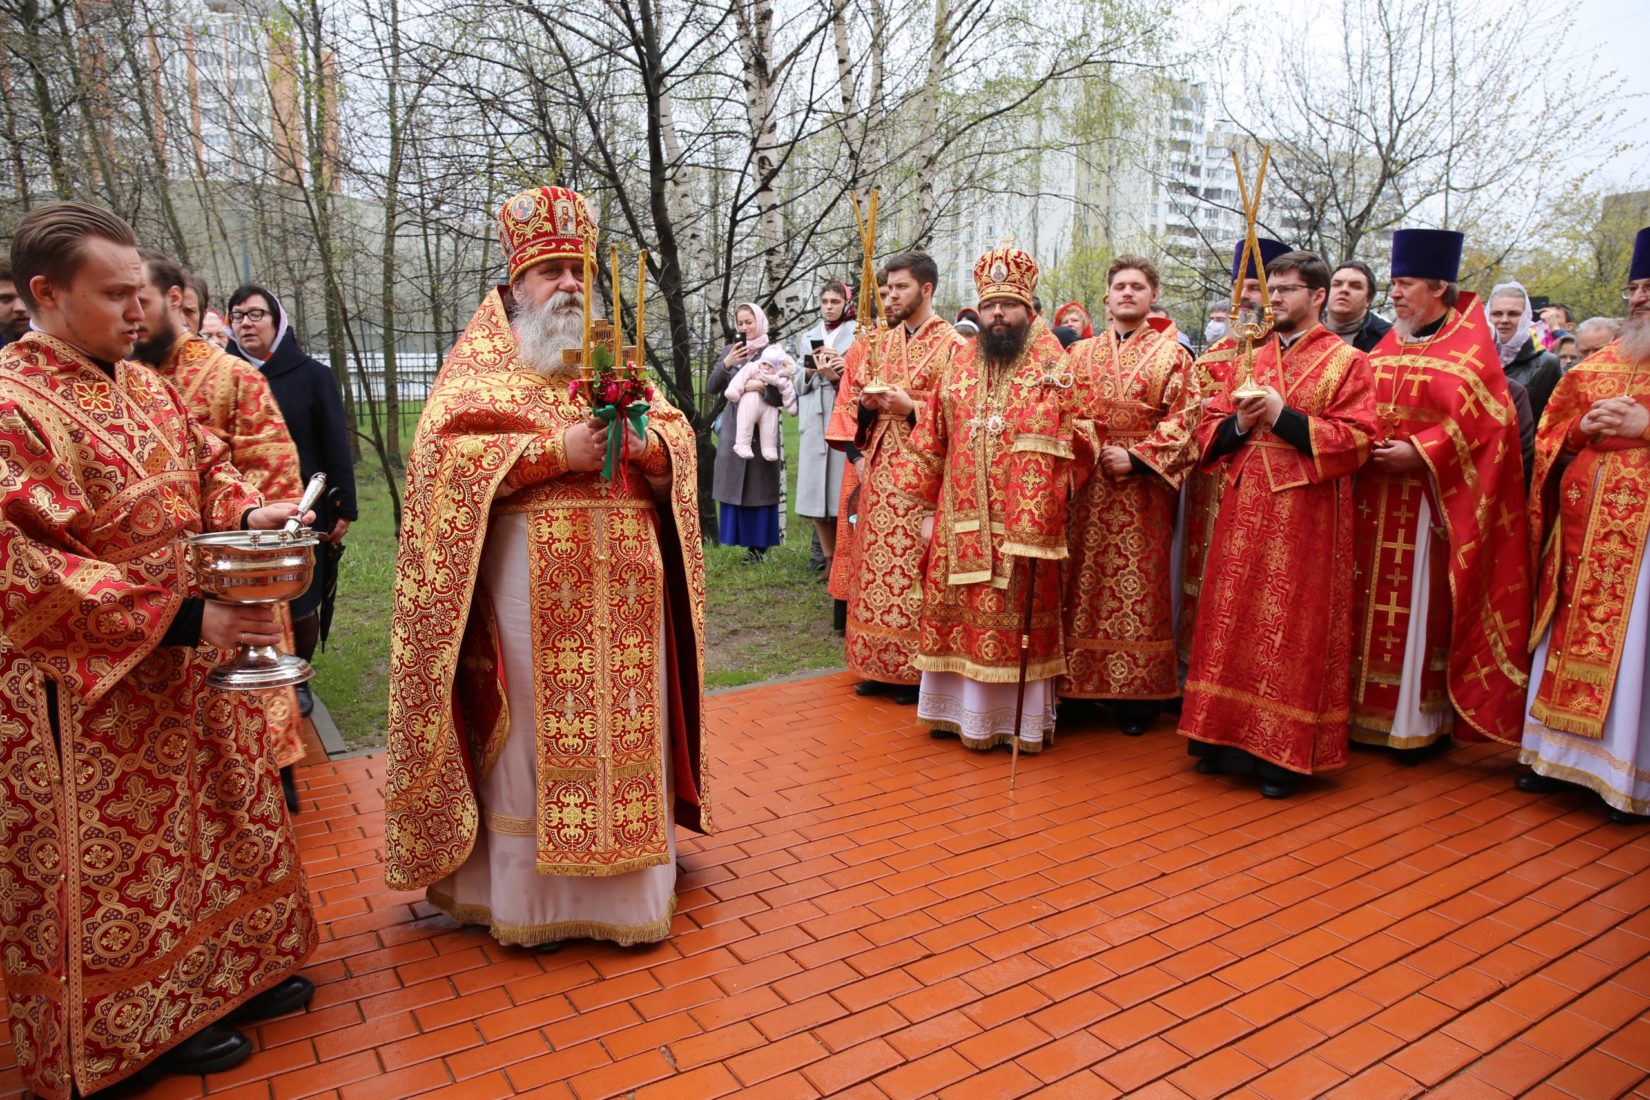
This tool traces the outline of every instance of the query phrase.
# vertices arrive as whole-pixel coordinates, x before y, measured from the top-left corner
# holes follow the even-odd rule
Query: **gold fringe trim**
[[[1074,459],[1074,450],[1071,443],[1048,437],[1023,435],[1016,438],[1010,449],[1011,453],[1016,452],[1030,452],[1046,454],[1063,459]]]
[[[1386,731],[1353,725],[1349,731],[1349,740],[1361,744],[1402,750],[1426,747],[1435,743],[1443,737],[1452,733],[1452,723],[1445,723],[1434,734],[1402,737],[1391,735],[1389,723]]]
[[[1538,697],[1529,708],[1529,715],[1537,719],[1549,729],[1594,740],[1603,740],[1605,721],[1572,713],[1559,711]]]
[[[489,906],[460,904],[449,896],[432,889],[426,892],[429,903],[459,924],[485,926],[492,937],[502,945],[532,947],[563,940],[582,939],[604,940],[622,946],[659,942],[667,938],[677,903],[676,893],[672,891],[664,916],[657,921],[642,925],[628,926],[595,921],[567,921],[536,925],[510,925],[496,921]]]
[[[913,660],[914,667],[923,672],[956,673],[980,683],[1015,684],[1019,678],[1018,665],[1010,667],[997,667],[978,665],[967,657],[957,656],[940,657],[919,654]],[[1066,662],[1063,656],[1028,663],[1026,682],[1057,677],[1066,673]]]
[[[1650,799],[1636,799],[1607,785],[1601,778],[1587,771],[1543,760],[1535,750],[1524,750],[1520,755],[1520,762],[1542,776],[1570,783],[1592,792],[1613,808],[1641,816],[1650,815]]]
[[[1065,560],[1068,556],[1068,548],[1063,538],[1057,545],[1041,546],[1005,540],[1002,546],[1002,554],[1026,558],[1035,558],[1043,560]]]
[[[1006,732],[985,738],[976,738],[965,735],[956,723],[942,719],[927,719],[930,728],[946,730],[957,735],[959,742],[969,750],[979,752],[991,751],[1000,746],[1008,745],[1016,738],[1013,734]],[[1051,729],[1041,741],[1034,742],[1019,737],[1019,746],[1021,754],[1038,755],[1045,750],[1053,747],[1054,735]]]

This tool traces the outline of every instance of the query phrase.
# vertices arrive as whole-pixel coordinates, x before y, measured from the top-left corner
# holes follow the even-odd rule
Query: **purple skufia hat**
[[[1290,246],[1269,238],[1257,237],[1260,254],[1260,266],[1263,267],[1278,257],[1292,250]],[[1234,283],[1239,279],[1238,266],[1243,256],[1245,241],[1239,240],[1234,247],[1230,267]],[[1259,278],[1259,273],[1251,257],[1249,269],[1244,274],[1245,278]]]
[[[1464,245],[1464,235],[1456,231],[1424,229],[1404,229],[1393,232],[1392,243],[1391,277],[1436,279],[1452,283],[1457,282]]]
[[[1628,282],[1650,279],[1650,226],[1639,230],[1636,236],[1634,248],[1628,276]]]

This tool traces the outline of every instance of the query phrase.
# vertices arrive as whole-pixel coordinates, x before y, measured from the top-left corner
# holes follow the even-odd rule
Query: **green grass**
[[[390,637],[396,544],[390,495],[376,461],[367,460],[356,468],[359,520],[351,525],[342,559],[334,617],[325,650],[317,654],[314,662],[317,672],[311,687],[325,702],[347,745],[353,749],[383,746],[385,738]]]
[[[743,565],[744,549],[707,545],[706,687],[738,686],[808,671],[842,667],[842,640],[830,630],[831,599],[807,566],[813,525],[792,512],[787,517],[786,540],[759,565]],[[356,469],[360,520],[351,526],[342,563],[335,614],[326,651],[317,654],[314,690],[325,702],[350,749],[378,748],[385,742],[390,638],[396,545],[389,492],[375,458],[368,455]],[[797,454],[796,421],[785,419],[787,456]],[[795,462],[787,466],[794,500]],[[410,445],[410,429],[402,437]]]

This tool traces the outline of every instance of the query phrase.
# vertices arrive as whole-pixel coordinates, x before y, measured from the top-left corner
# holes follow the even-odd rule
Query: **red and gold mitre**
[[[1039,274],[1038,265],[1029,254],[1009,244],[1005,244],[984,254],[975,265],[974,276],[980,303],[999,298],[1010,298],[1031,306]]]
[[[553,259],[580,259],[595,252],[597,229],[581,196],[570,189],[559,187],[541,187],[520,192],[505,202],[498,215],[500,242],[508,257],[508,279],[512,282],[523,272],[538,263]]]

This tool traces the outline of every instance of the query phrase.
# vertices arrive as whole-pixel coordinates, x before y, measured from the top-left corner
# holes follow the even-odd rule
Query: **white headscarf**
[[[1497,341],[1498,353],[1503,367],[1509,365],[1526,347],[1529,343],[1533,320],[1529,297],[1523,286],[1515,281],[1496,285],[1493,289],[1488,300],[1491,305],[1497,298],[1517,296],[1523,300],[1523,313],[1512,336],[1506,341]]]

